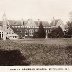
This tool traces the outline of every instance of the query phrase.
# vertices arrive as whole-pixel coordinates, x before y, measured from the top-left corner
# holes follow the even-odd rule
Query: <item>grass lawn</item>
[[[48,38],[50,39],[29,39],[15,40],[10,40],[2,41],[1,39],[0,44],[0,49],[9,50],[16,50],[16,49],[20,50],[22,54],[26,57],[27,60],[31,62],[30,66],[31,65],[38,65],[36,66],[40,65],[38,66],[51,65],[72,65],[72,39],[70,38],[64,38],[56,39],[52,39]]]

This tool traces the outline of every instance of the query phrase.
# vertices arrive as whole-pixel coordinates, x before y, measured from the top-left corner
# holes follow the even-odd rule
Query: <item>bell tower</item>
[[[7,21],[6,14],[4,13],[2,18],[3,20],[3,40],[6,40],[7,32]]]

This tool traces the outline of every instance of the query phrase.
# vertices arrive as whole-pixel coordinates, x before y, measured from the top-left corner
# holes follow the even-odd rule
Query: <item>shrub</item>
[[[29,62],[26,61],[26,59],[19,50],[0,50],[0,66],[7,66],[20,65],[29,65]]]
[[[34,38],[38,38],[38,32],[34,32],[33,37]]]

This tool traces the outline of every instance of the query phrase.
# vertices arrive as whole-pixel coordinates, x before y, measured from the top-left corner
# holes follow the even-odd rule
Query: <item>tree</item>
[[[30,65],[30,61],[27,61],[26,57],[19,51],[21,50],[4,50],[0,49],[0,66],[15,66],[16,64],[16,66],[20,65],[18,66],[23,65]]]
[[[41,38],[45,38],[46,34],[42,24],[42,23],[41,21],[39,26],[38,33],[38,37]]]
[[[70,38],[72,35],[72,22],[67,22],[68,28],[68,32],[67,30],[65,34],[67,38]]]
[[[54,28],[49,35],[50,38],[62,38],[64,35],[64,33],[61,27],[59,25],[58,28]]]

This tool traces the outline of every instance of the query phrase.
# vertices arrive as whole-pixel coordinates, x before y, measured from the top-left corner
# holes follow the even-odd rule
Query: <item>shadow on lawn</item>
[[[30,62],[28,61],[27,60],[22,54],[19,50],[0,50],[0,66],[20,66],[18,65],[22,66],[21,65],[25,66],[30,65]]]

